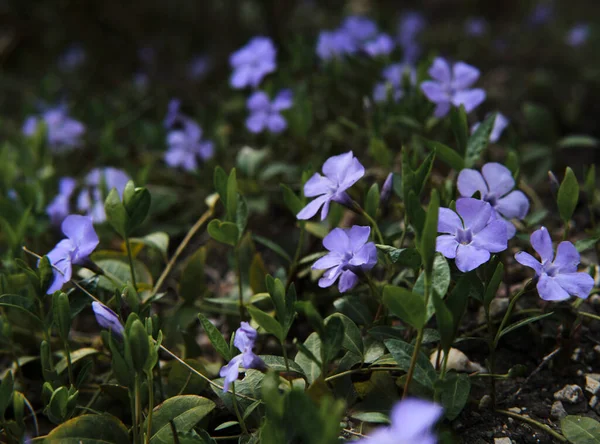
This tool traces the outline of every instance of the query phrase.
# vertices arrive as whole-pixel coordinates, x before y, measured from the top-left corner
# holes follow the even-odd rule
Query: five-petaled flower
[[[463,104],[467,113],[473,110],[485,100],[486,94],[484,90],[479,88],[471,89],[470,87],[476,82],[480,75],[479,70],[474,67],[462,62],[457,62],[451,67],[447,61],[438,57],[434,61],[428,72],[433,80],[422,82],[421,87],[422,91],[430,101],[436,103],[436,108],[434,112],[435,117],[441,118],[448,113],[452,105],[458,107]]]
[[[72,273],[72,265],[77,264],[84,264],[99,242],[98,237],[94,230],[92,220],[90,217],[78,215],[70,215],[65,218],[61,226],[63,234],[68,238],[62,240],[56,245],[54,249],[47,254],[48,259],[53,267],[53,279],[51,284],[47,290],[47,294],[51,294],[61,289],[63,285],[71,279]]]
[[[513,218],[522,219],[526,216],[529,210],[529,202],[524,193],[518,190],[511,191],[515,185],[515,181],[509,169],[498,163],[493,162],[485,164],[482,168],[481,173],[472,169],[463,169],[458,176],[457,184],[458,190],[463,197],[472,197],[476,192],[480,192],[480,198],[490,204],[493,210],[492,216],[496,218],[499,212],[500,218],[506,224],[508,239],[510,239],[516,234],[516,229],[512,223],[508,220]]]
[[[490,204],[481,200],[470,198],[459,198],[456,203],[457,213],[448,208],[439,208],[438,232],[445,233],[437,237],[436,250],[449,259],[454,259],[458,269],[463,272],[468,272],[478,267],[490,259],[490,253],[497,253],[506,249],[508,240],[505,221],[492,217],[493,210]]]
[[[124,328],[115,312],[106,306],[96,301],[92,302],[92,308],[94,312],[96,320],[100,326],[111,331],[114,334],[119,337],[123,337]]]
[[[230,85],[235,89],[242,89],[249,86],[256,88],[267,74],[274,72],[276,68],[276,49],[271,40],[266,37],[256,37],[251,40],[243,47],[232,54],[229,59],[230,64],[234,71],[230,79]]]
[[[246,126],[249,131],[253,133],[259,133],[267,129],[272,133],[279,133],[283,131],[288,127],[285,118],[281,115],[281,111],[288,109],[293,105],[293,95],[291,89],[284,89],[279,92],[271,102],[265,91],[256,91],[247,99],[247,107],[250,112],[250,116],[246,119]]]
[[[521,264],[534,269],[538,279],[537,288],[540,297],[547,301],[558,301],[565,300],[572,296],[576,296],[580,298],[587,298],[594,285],[594,279],[588,274],[584,272],[577,272],[577,267],[580,262],[580,254],[571,242],[564,241],[559,244],[555,254],[547,228],[543,227],[533,232],[530,238],[531,245],[541,258],[541,262],[537,261],[533,256],[525,252],[520,252],[515,255],[515,259]]]
[[[442,407],[435,403],[428,401],[415,398],[408,398],[397,403],[393,408],[390,417],[391,421],[391,425],[387,427],[378,428],[370,436],[355,442],[363,444],[436,444],[438,441],[432,429],[443,413]]]
[[[497,142],[501,136],[504,130],[509,124],[509,120],[502,114],[498,112],[496,115],[491,133],[490,134],[489,141],[493,143]],[[480,125],[481,123],[479,122],[474,124],[471,128],[471,133],[474,133]]]
[[[331,201],[337,202],[346,205],[352,205],[352,200],[345,191],[364,175],[365,171],[364,167],[353,155],[352,151],[339,155],[333,156],[326,160],[322,169],[324,176],[316,172],[304,185],[304,194],[308,197],[317,197],[309,203],[297,214],[297,218],[303,220],[309,219],[315,215],[322,206],[321,221],[327,217]]]
[[[212,142],[202,140],[202,130],[198,124],[191,119],[185,116],[179,116],[178,128],[174,129],[167,134],[166,140],[168,148],[164,155],[165,163],[171,167],[180,167],[187,171],[195,171],[198,167],[198,158],[205,161],[211,158],[214,153],[214,146]]]
[[[33,116],[28,117],[24,123],[22,129],[24,135],[31,136],[35,134],[42,120],[46,126],[46,134],[47,142],[51,150],[56,153],[66,152],[74,148],[80,147],[82,143],[81,138],[85,132],[85,126],[80,122],[68,116],[66,105],[61,105],[56,107],[48,109],[42,113],[41,117]]]
[[[370,227],[360,226],[354,226],[348,229],[334,228],[323,240],[323,245],[330,252],[316,261],[311,268],[320,270],[326,269],[318,284],[323,288],[332,286],[339,277],[338,289],[342,293],[351,289],[358,283],[359,275],[373,268],[377,262],[377,253],[375,244],[368,241],[371,231]]]
[[[239,368],[240,364],[246,369],[262,369],[266,366],[260,357],[254,354],[253,350],[257,336],[257,331],[246,322],[241,322],[240,326],[235,333],[234,344],[242,353],[232,358],[230,362],[221,368],[220,372],[220,376],[224,378],[223,392],[229,391],[229,385],[237,379],[239,374]]]

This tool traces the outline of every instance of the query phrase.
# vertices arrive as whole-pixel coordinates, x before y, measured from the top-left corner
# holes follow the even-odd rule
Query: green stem
[[[151,370],[148,376],[148,412],[147,421],[146,440],[145,438],[146,443],[149,443],[151,435],[152,429],[152,425],[154,402],[154,387],[153,374]]]
[[[249,433],[240,412],[236,395],[235,390],[235,383],[233,382],[232,381],[231,385],[233,397],[233,405],[236,416],[244,434],[249,436]]]
[[[285,364],[286,368],[286,372],[289,374],[290,373],[290,369],[288,356],[284,341],[281,341],[282,351]],[[290,388],[293,388],[293,384],[291,380],[288,379],[288,383],[289,381]]]
[[[243,293],[242,278],[241,266],[239,256],[239,243],[234,250],[234,258],[236,265],[236,269],[238,284],[238,300],[239,308],[240,320],[243,321],[245,316],[244,307]]]
[[[532,281],[529,281],[524,287],[524,288],[515,295],[510,302],[506,312],[503,318],[493,341],[493,348],[495,349],[497,346],[502,332],[507,323],[511,316],[513,310],[516,304],[519,299],[528,289],[529,283]],[[494,369],[490,369],[491,371]]]
[[[577,313],[578,315],[586,317],[600,321],[600,316],[585,312],[582,311],[578,311]]]
[[[385,245],[382,234],[380,231],[376,221],[366,212],[361,208],[359,206],[362,215],[367,219],[374,230],[379,243],[383,245]]]
[[[141,384],[139,374],[136,373],[135,378],[135,386],[134,390],[135,402],[135,409],[134,432],[134,442],[137,444],[139,443],[139,430],[141,430]]]
[[[126,237],[125,240],[126,247],[128,258],[129,263],[132,282],[133,286],[137,293],[137,286],[134,267],[132,254],[131,251],[131,247],[130,242],[128,237]]]
[[[292,264],[290,266],[286,283],[286,291],[293,281],[296,270],[301,253],[303,245],[305,233],[305,225],[306,224],[302,223],[298,242]]]
[[[406,369],[403,367],[372,367],[368,368],[361,368],[344,371],[330,376],[325,378],[324,381],[327,382],[349,375],[359,373],[365,373],[383,371],[401,371]]]
[[[133,392],[130,388],[129,392],[130,402],[130,406],[132,422],[133,444],[139,444],[138,437],[138,431],[136,419],[137,418],[136,411],[136,390],[134,386]],[[136,383],[137,381],[137,374],[136,376]]]
[[[68,374],[69,382],[71,386],[74,386],[74,380],[72,364],[70,349],[67,339],[64,342],[64,347],[66,355],[67,363]]]
[[[504,410],[496,410],[496,412],[501,413],[514,418],[518,419],[522,421],[533,425],[539,428],[552,436],[562,442],[567,442],[568,440],[562,435],[558,433],[553,430],[548,426],[537,421],[531,418],[508,411]]]
[[[401,237],[399,241],[399,248],[403,248],[403,244],[408,230],[408,220],[407,215],[405,212],[404,219],[404,226],[403,231]]]

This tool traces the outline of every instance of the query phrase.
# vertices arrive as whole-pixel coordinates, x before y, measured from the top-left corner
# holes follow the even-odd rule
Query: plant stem
[[[299,238],[295,254],[292,263],[289,268],[288,275],[285,288],[287,290],[293,281],[296,270],[302,249],[305,233],[305,225],[303,222],[301,225]]]
[[[66,355],[68,374],[69,382],[71,386],[74,386],[74,380],[71,357],[70,348],[67,340],[65,340],[64,343],[64,347]]]
[[[582,311],[578,311],[577,313],[578,315],[586,317],[600,321],[600,316],[585,312]]]
[[[403,367],[372,367],[368,368],[361,368],[344,371],[330,376],[325,378],[324,381],[327,382],[349,375],[359,373],[365,373],[383,371],[400,371],[406,369]]]
[[[139,444],[138,437],[138,431],[136,419],[137,418],[136,411],[136,391],[134,386],[133,392],[130,388],[129,392],[130,402],[130,406],[132,422],[133,444]],[[136,377],[137,379],[137,374]]]
[[[126,237],[125,240],[126,247],[128,258],[129,263],[132,282],[132,284],[136,292],[137,292],[137,286],[134,267],[132,254],[131,251],[131,247],[129,239],[129,237]]]
[[[399,248],[403,248],[403,244],[408,230],[408,220],[407,215],[405,212],[404,219],[404,226],[403,231],[401,237],[399,241]]]
[[[234,250],[234,257],[236,268],[237,277],[238,283],[238,302],[239,308],[240,320],[243,321],[245,316],[244,307],[243,291],[241,267],[239,255],[239,243]]]
[[[137,443],[139,442],[139,434],[138,430],[141,430],[141,386],[139,374],[136,373],[135,378],[135,385],[134,389],[135,393],[135,409],[134,432],[134,442]]]
[[[287,373],[290,373],[290,369],[288,356],[284,341],[281,341],[282,351]],[[291,380],[288,380],[291,389],[292,387],[293,389],[293,385]]]
[[[383,245],[385,245],[382,234],[380,231],[376,221],[366,212],[361,208],[359,206],[362,215],[367,219],[374,230],[379,243]]]
[[[555,438],[562,442],[567,442],[568,440],[562,435],[553,430],[548,426],[528,417],[504,410],[496,410],[496,412],[504,414],[511,417],[515,418],[533,425],[539,428],[545,432],[551,435]]]
[[[236,416],[244,434],[249,435],[249,433],[247,429],[244,421],[240,413],[237,399],[235,389],[235,382],[232,382],[231,385],[233,397],[233,405]]]
[[[145,443],[149,444],[152,430],[152,425],[154,402],[154,385],[153,374],[150,370],[148,377],[148,406],[147,427]]]
[[[515,305],[519,298],[527,291],[530,281],[525,284],[524,288],[515,295],[510,302],[506,312],[503,318],[495,336],[493,343],[494,350],[497,346],[502,332],[511,315]],[[489,369],[493,372],[493,369]]]

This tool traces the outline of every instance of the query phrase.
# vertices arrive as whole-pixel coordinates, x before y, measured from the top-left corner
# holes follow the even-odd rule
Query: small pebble
[[[578,385],[572,384],[565,385],[561,390],[554,393],[554,399],[572,404],[576,404],[581,401],[584,397],[582,389]]]
[[[600,354],[600,345],[596,345],[596,347],[595,345],[593,349],[596,353]]]
[[[585,387],[586,391],[587,391],[593,395],[597,394],[600,390],[600,374],[594,373],[590,373],[585,375]]]
[[[522,410],[520,409],[522,408],[516,407],[512,407],[507,410],[517,414],[520,414]]]
[[[590,408],[595,409],[595,408],[599,403],[599,401],[598,396],[592,396],[588,404]]]
[[[556,401],[552,404],[551,411],[551,416],[556,419],[561,419],[566,416],[567,416],[567,413],[561,401]]]
[[[572,360],[576,362],[579,361],[580,356],[581,352],[581,349],[579,348],[575,348],[573,352],[571,357],[571,361]]]
[[[506,437],[501,437],[503,438],[495,438],[494,440],[494,444],[513,444],[512,440],[510,438]]]
[[[486,409],[490,407],[492,402],[492,399],[490,395],[484,395],[481,399],[479,403],[479,409]]]

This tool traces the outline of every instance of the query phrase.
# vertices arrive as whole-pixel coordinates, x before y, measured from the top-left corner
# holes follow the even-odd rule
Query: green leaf
[[[179,295],[187,302],[192,302],[200,300],[206,289],[205,269],[204,271],[207,252],[206,246],[202,246],[192,255],[186,260],[181,276],[179,284]]]
[[[456,140],[457,148],[458,153],[464,153],[466,152],[469,135],[469,130],[467,116],[464,105],[459,106],[461,107],[453,107],[450,114],[451,123],[451,127]]]
[[[128,214],[120,198],[118,191],[114,187],[109,193],[104,204],[107,220],[116,232],[124,239],[127,235]]]
[[[431,296],[435,309],[437,327],[440,334],[440,340],[442,348],[446,353],[450,349],[453,343],[454,339],[455,326],[452,314],[439,295],[433,290]]]
[[[286,372],[287,368],[283,357],[274,355],[259,355],[259,356],[271,371],[272,370],[279,372]],[[297,373],[304,377],[304,369],[294,361],[290,359],[288,360],[290,371]]]
[[[214,219],[207,225],[207,231],[211,237],[219,242],[234,246],[236,245],[239,238],[239,232],[238,228],[235,223],[231,222],[222,222],[218,219]]]
[[[232,357],[232,353],[229,345],[225,340],[223,336],[219,330],[201,313],[199,313],[198,316],[203,328],[216,351],[220,354],[223,359],[227,361],[230,361]]]
[[[130,442],[127,429],[120,420],[109,414],[104,413],[97,415],[83,415],[72,419],[60,425],[52,430],[45,438],[44,443],[49,444],[129,444]]]
[[[502,262],[499,262],[485,290],[483,302],[484,308],[487,314],[489,307],[492,301],[495,297],[500,284],[502,281],[504,273],[504,266]]]
[[[45,294],[51,283],[53,278],[53,268],[47,256],[43,256],[38,265],[38,273],[40,280],[40,288],[42,293]]]
[[[318,359],[321,354],[321,348],[322,346],[321,341],[317,333],[313,332],[308,337],[303,344],[297,344],[299,349],[294,361],[303,369],[309,383],[314,382],[321,374],[321,364]]]
[[[389,308],[392,313],[408,324],[417,329],[423,328],[425,321],[425,317],[426,309],[423,297],[405,288],[389,285],[385,285],[383,292],[383,303]]]
[[[435,151],[437,157],[445,163],[450,167],[457,171],[462,170],[465,166],[465,162],[461,156],[454,150],[446,145],[442,144],[443,143],[421,138],[426,147],[430,150]]]
[[[236,220],[237,206],[238,205],[237,196],[238,190],[237,186],[236,171],[234,167],[230,173],[227,182],[227,198],[226,202],[227,218],[228,221],[233,222]]]
[[[419,196],[424,189],[431,172],[432,168],[435,158],[435,151],[429,154],[423,161],[420,165],[415,172],[414,181],[414,190],[416,195]]]
[[[227,207],[227,187],[228,177],[222,167],[216,165],[214,172],[213,180],[215,189],[219,195],[222,203],[226,209]]]
[[[285,339],[284,332],[282,327],[278,321],[274,318],[268,314],[261,310],[251,305],[247,305],[247,309],[249,313],[256,322],[268,333],[272,334],[278,338],[282,343]]]
[[[138,227],[143,223],[147,216],[151,205],[151,195],[147,188],[143,187],[135,187],[132,192],[128,193],[124,191],[123,204],[128,216],[126,224],[126,232],[128,236]],[[131,181],[126,185],[133,187],[133,182]]]
[[[576,147],[579,148],[581,147],[594,148],[598,147],[600,143],[599,140],[591,136],[585,135],[568,135],[558,141],[557,145],[561,148],[572,148]]]
[[[29,298],[21,295],[5,294],[5,295],[0,296],[0,307],[4,307],[17,309],[27,314],[37,321],[40,326],[42,325],[42,321],[35,313],[35,305],[33,301]]]
[[[411,248],[396,248],[388,245],[376,244],[377,248],[386,253],[393,263],[404,266],[416,269],[420,267],[421,263],[421,257],[417,249]]]
[[[431,290],[437,292],[437,294],[444,298],[448,290],[451,281],[450,268],[446,259],[440,254],[436,254],[434,259],[431,283]],[[423,271],[419,276],[413,287],[413,291],[422,295],[424,295],[424,288],[425,274]],[[434,312],[433,300],[430,298],[429,304],[427,308],[426,322],[430,319]]]
[[[541,315],[530,317],[515,323],[507,327],[500,333],[499,338],[519,328],[529,324],[553,315],[554,312],[550,312]]]
[[[324,337],[324,324],[323,319],[312,303],[313,302],[307,301],[298,301],[295,305],[295,309],[299,312],[303,313],[307,318],[309,323],[313,329],[320,337]]]
[[[283,199],[285,206],[289,209],[291,213],[295,216],[301,211],[304,205],[301,199],[287,186],[283,184],[279,184],[282,190],[283,195]]]
[[[470,168],[476,164],[487,147],[489,143],[490,136],[493,129],[497,114],[498,113],[492,113],[479,125],[473,134],[469,139],[465,155],[465,161],[464,165],[466,168]]]
[[[578,240],[574,244],[577,251],[581,253],[590,249],[594,248],[597,243],[600,242],[600,236],[596,236],[591,238]]]
[[[369,143],[369,152],[374,159],[381,165],[387,168],[391,167],[393,160],[393,155],[391,151],[384,141],[380,138],[376,137],[371,137]]]
[[[204,379],[191,371],[190,369],[179,362],[174,360],[171,365],[167,380],[168,382],[167,388],[168,396],[171,397],[178,395],[193,394],[200,393],[207,388],[208,382]],[[200,373],[205,375],[208,377],[210,375],[202,364],[198,360],[189,358],[184,360],[185,363]]]
[[[258,252],[253,255],[252,261],[249,268],[249,283],[252,290],[255,294],[263,293],[266,291],[265,282],[265,276],[267,275],[267,271],[263,260],[261,254]]]
[[[366,196],[365,201],[365,210],[367,214],[373,218],[377,217],[376,216],[377,210],[379,206],[380,198],[380,192],[378,184],[374,183],[370,188]]]
[[[600,423],[592,418],[582,416],[568,415],[561,420],[561,429],[564,436],[573,444],[600,444]]]
[[[442,405],[444,408],[444,414],[447,419],[451,421],[455,419],[460,413],[466,404],[470,393],[471,385],[469,376],[463,373],[448,373],[445,379],[436,382],[436,387],[440,392],[440,398]]]
[[[144,326],[140,320],[136,318],[133,322],[127,332],[127,341],[129,345],[133,367],[137,372],[141,373],[148,358],[150,352],[148,335]]]
[[[422,237],[420,244],[420,251],[423,262],[425,273],[431,275],[435,253],[438,230],[439,196],[437,190],[433,190],[426,216]]]
[[[379,424],[389,424],[390,420],[388,416],[380,412],[352,412],[350,415],[351,418],[364,422],[374,423]]]
[[[288,313],[288,309],[286,303],[285,287],[280,279],[274,279],[268,274],[265,279],[265,285],[275,308],[277,319],[286,334],[287,334],[287,325],[288,317],[294,313]]]
[[[71,359],[71,363],[74,364],[85,358],[98,354],[100,352],[96,349],[88,347],[85,347],[74,351],[73,350],[70,354]],[[60,374],[66,370],[68,365],[66,356],[58,362],[55,367],[56,373]]]
[[[169,444],[175,442],[172,434],[171,421],[178,433],[185,433],[189,431],[215,408],[215,403],[209,399],[194,395],[183,395],[170,398],[155,408],[152,422],[150,444]]]
[[[576,177],[571,168],[567,166],[564,178],[559,188],[557,196],[557,201],[559,213],[564,223],[568,223],[572,216],[578,202],[579,196],[579,185]]]
[[[150,248],[152,248],[160,252],[165,260],[167,255],[169,242],[169,235],[164,232],[155,232],[147,235],[143,237],[136,237],[130,238],[130,242],[135,244],[136,243],[142,244]]]
[[[389,350],[399,367],[406,371],[410,368],[410,363],[414,349],[414,346],[403,341],[395,339],[389,339],[384,341],[385,346]],[[413,377],[417,382],[426,387],[433,388],[437,377],[437,375],[432,365],[427,357],[420,351],[417,359]]]
[[[426,214],[422,207],[420,201],[412,189],[408,194],[407,199],[405,201],[407,214],[409,223],[411,224],[417,236],[417,240],[420,240],[424,227],[426,218]]]
[[[239,233],[243,234],[247,225],[248,217],[248,208],[246,200],[244,197],[238,194],[237,197],[236,221],[236,225],[238,228]]]
[[[361,357],[362,359],[364,352],[364,347],[360,331],[357,325],[348,317],[340,313],[335,313],[325,319],[326,324],[330,318],[336,317],[340,319],[344,326],[344,336],[342,344],[343,348]]]
[[[321,338],[322,342],[322,357],[325,362],[326,363],[330,362],[337,357],[344,341],[344,324],[340,317],[331,317],[325,324],[324,336]]]
[[[60,292],[56,292],[53,296],[53,309],[54,321],[56,324],[60,338],[64,341],[68,340],[71,324],[71,314],[68,295],[62,291]]]
[[[12,372],[9,371],[0,383],[0,419],[4,418],[5,411],[12,401],[12,399],[14,388],[14,381]]]
[[[291,263],[292,259],[288,253],[284,249],[274,242],[267,238],[252,233],[252,239],[257,242],[270,249],[284,259],[289,263]]]
[[[456,337],[461,320],[467,308],[469,297],[478,292],[482,286],[481,282],[477,276],[476,272],[469,272],[460,277],[449,296],[445,300],[446,305],[452,314],[452,316],[454,323],[454,331],[453,336]]]

